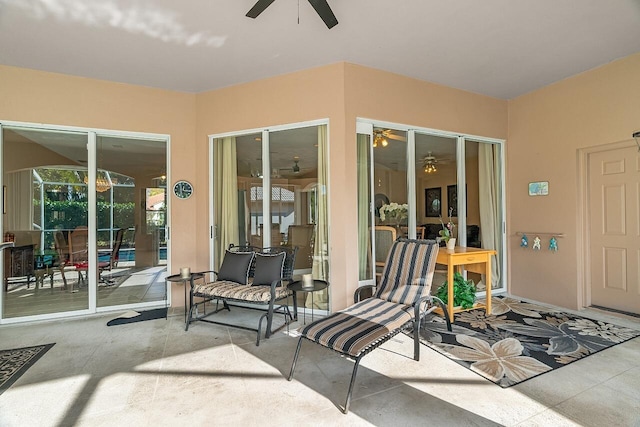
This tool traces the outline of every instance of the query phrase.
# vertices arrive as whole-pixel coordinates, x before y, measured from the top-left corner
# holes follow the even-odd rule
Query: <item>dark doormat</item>
[[[629,312],[612,308],[596,305],[589,306],[603,311],[607,311],[625,315],[628,316],[640,318],[640,314],[636,313]]]
[[[167,308],[160,308],[151,310],[139,312],[132,312],[133,315],[123,315],[117,318],[110,320],[107,324],[107,326],[110,326],[126,324],[155,319],[167,318]]]
[[[639,336],[640,331],[555,310],[551,308],[505,297],[492,299],[492,315],[487,316],[484,309],[456,313],[452,332],[448,331],[444,320],[439,316],[423,323],[420,332],[420,340],[425,345],[504,388],[553,370]]]
[[[8,350],[0,350],[0,395],[5,391],[16,381],[41,357],[51,348],[55,345],[55,343]]]

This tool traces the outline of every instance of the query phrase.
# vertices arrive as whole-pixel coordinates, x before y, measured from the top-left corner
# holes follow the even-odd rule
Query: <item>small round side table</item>
[[[294,300],[296,297],[295,292],[304,292],[305,294],[311,292],[312,300],[312,304],[311,311],[312,323],[314,316],[314,293],[326,289],[330,284],[326,281],[318,279],[314,279],[312,283],[313,286],[308,287],[304,287],[302,281],[295,281],[289,284],[288,289],[294,291]],[[304,324],[306,324],[306,303],[303,307],[303,312]]]
[[[184,316],[185,326],[187,323],[187,287],[188,283],[190,284],[192,280],[203,277],[205,276],[201,273],[192,273],[188,276],[184,277],[180,274],[176,274],[169,276],[167,276],[165,280],[168,282],[181,283],[184,287]],[[165,295],[165,300],[168,304],[167,295]]]

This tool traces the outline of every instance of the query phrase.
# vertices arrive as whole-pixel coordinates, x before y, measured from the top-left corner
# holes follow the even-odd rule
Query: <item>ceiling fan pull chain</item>
[[[298,0],[298,14],[297,21],[299,26],[300,20],[300,16],[299,9],[300,11],[299,6],[300,0]]]

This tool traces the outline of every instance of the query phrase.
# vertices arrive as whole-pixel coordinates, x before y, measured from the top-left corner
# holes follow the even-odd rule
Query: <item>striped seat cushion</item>
[[[207,283],[197,284],[194,285],[194,295],[201,296],[224,299],[231,299],[252,302],[259,302],[268,303],[271,298],[271,286],[263,286],[241,285],[232,281],[221,280]],[[285,298],[293,292],[284,287],[276,287],[276,300]]]
[[[421,298],[430,295],[438,249],[438,244],[434,241],[399,239],[390,249],[377,293],[376,297],[384,300],[401,304],[412,305]]]
[[[391,333],[397,333],[402,326],[413,319],[413,307],[393,303],[376,298],[371,298],[360,302],[342,311],[337,312],[325,318],[308,325],[301,330],[303,336],[321,345],[356,358],[363,351],[380,340],[386,337]]]

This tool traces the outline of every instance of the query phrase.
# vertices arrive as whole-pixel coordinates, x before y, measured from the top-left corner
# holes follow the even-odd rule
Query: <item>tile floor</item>
[[[55,346],[0,396],[0,427],[51,426],[268,426],[273,425],[390,426],[419,425],[442,426],[640,426],[640,337],[510,388],[503,389],[423,346],[419,363],[412,360],[412,342],[401,334],[364,358],[360,367],[349,414],[343,415],[336,407],[344,403],[353,362],[310,343],[304,342],[293,382],[286,381],[297,339],[284,331],[256,346],[253,332],[202,323],[192,324],[188,332],[184,331],[182,308],[172,311],[170,318],[111,327],[105,323],[118,315],[104,315],[87,318],[0,327],[0,349],[55,342]],[[640,329],[640,319],[613,317],[592,310],[588,315]],[[241,316],[255,316],[256,312],[239,310]]]
[[[78,285],[78,275],[76,271],[70,270],[65,273],[67,278],[68,288],[64,290],[62,277],[57,270],[53,275],[53,283],[48,276],[44,281],[43,285],[36,287],[33,281],[29,283],[20,282],[10,284],[4,296],[4,314],[6,318],[29,316],[78,310],[85,310],[89,307],[87,285]],[[122,265],[110,272],[105,272],[103,276],[107,278],[112,275],[118,278],[116,286],[107,286],[100,284],[97,289],[98,295],[97,307],[105,307],[156,301],[163,301],[166,293],[166,266],[162,266],[138,268],[121,263]],[[178,298],[182,301],[182,295],[178,294]]]

